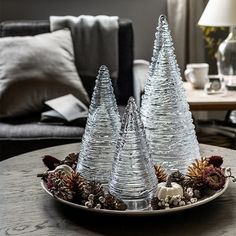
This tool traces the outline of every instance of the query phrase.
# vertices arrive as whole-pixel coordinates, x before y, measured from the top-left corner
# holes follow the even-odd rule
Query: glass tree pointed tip
[[[99,71],[108,71],[108,70],[107,66],[103,65],[101,65],[99,69]]]
[[[137,108],[136,102],[134,98],[134,97],[131,96],[128,101],[128,102],[127,106],[126,111],[132,110],[136,110]]]
[[[160,28],[158,29],[163,29],[166,25],[168,28],[168,23],[166,15],[162,14],[162,16],[161,14],[158,20],[158,25],[157,29]]]
[[[134,103],[136,105],[134,97],[131,96],[128,101],[128,105],[130,103]]]
[[[103,65],[99,68],[97,79],[104,78],[102,77],[109,78],[110,78],[109,69],[108,70],[107,66]]]
[[[167,19],[166,15],[163,14],[159,16],[159,23],[167,23]]]

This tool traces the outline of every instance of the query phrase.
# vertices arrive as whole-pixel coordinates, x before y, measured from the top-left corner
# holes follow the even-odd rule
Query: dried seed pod
[[[188,167],[188,170],[186,176],[187,176],[193,179],[196,178],[202,178],[202,174],[205,168],[207,168],[209,165],[209,163],[207,159],[202,157],[201,159],[196,159],[194,163]]]

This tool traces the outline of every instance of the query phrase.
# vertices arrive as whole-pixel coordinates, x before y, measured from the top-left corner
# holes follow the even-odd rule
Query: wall
[[[128,18],[132,20],[134,25],[135,39],[135,58],[140,58],[150,60],[153,44],[155,29],[157,24],[157,20],[160,14],[166,14],[166,0],[90,0],[0,0],[0,20],[31,19],[47,19],[51,15],[74,15],[87,14],[96,15],[100,14],[113,15],[117,15],[123,18]]]

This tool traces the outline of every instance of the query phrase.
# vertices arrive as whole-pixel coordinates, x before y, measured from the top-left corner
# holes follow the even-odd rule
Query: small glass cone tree
[[[199,148],[192,119],[192,115],[189,110],[189,106],[187,102],[186,96],[175,55],[171,36],[166,17],[162,15],[159,19],[159,24],[154,45],[154,50],[151,65],[150,65],[148,78],[145,87],[145,92],[142,98],[141,115],[146,131],[147,139],[151,152],[154,164],[161,164],[166,170],[168,174],[176,170],[186,173],[187,167],[196,159],[200,157]]]
[[[139,112],[135,103],[134,98],[130,98],[123,117],[121,127],[120,136],[117,145],[116,153],[112,167],[111,178],[108,187],[108,191],[113,195],[124,201],[127,205],[127,210],[144,210],[149,208],[151,199],[156,192],[157,184],[157,179],[155,173],[153,164],[146,139],[144,128]]]
[[[113,160],[116,148],[116,143],[119,135],[120,125],[120,118],[116,101],[113,91],[112,85],[108,70],[106,66],[101,66],[99,72],[91,101],[90,107],[84,134],[82,140],[79,156],[77,167],[77,171],[87,180],[95,180],[101,182],[105,186],[107,185],[109,178]]]

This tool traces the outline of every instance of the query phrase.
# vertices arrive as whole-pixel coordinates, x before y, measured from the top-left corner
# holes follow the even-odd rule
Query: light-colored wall
[[[112,15],[116,15],[122,18],[128,18],[133,21],[135,36],[135,58],[140,58],[150,60],[153,44],[155,29],[157,24],[157,20],[160,14],[166,14],[166,0],[89,0],[0,0],[0,20],[31,19],[47,19],[51,15],[76,15],[85,14],[96,15],[101,14]]]

